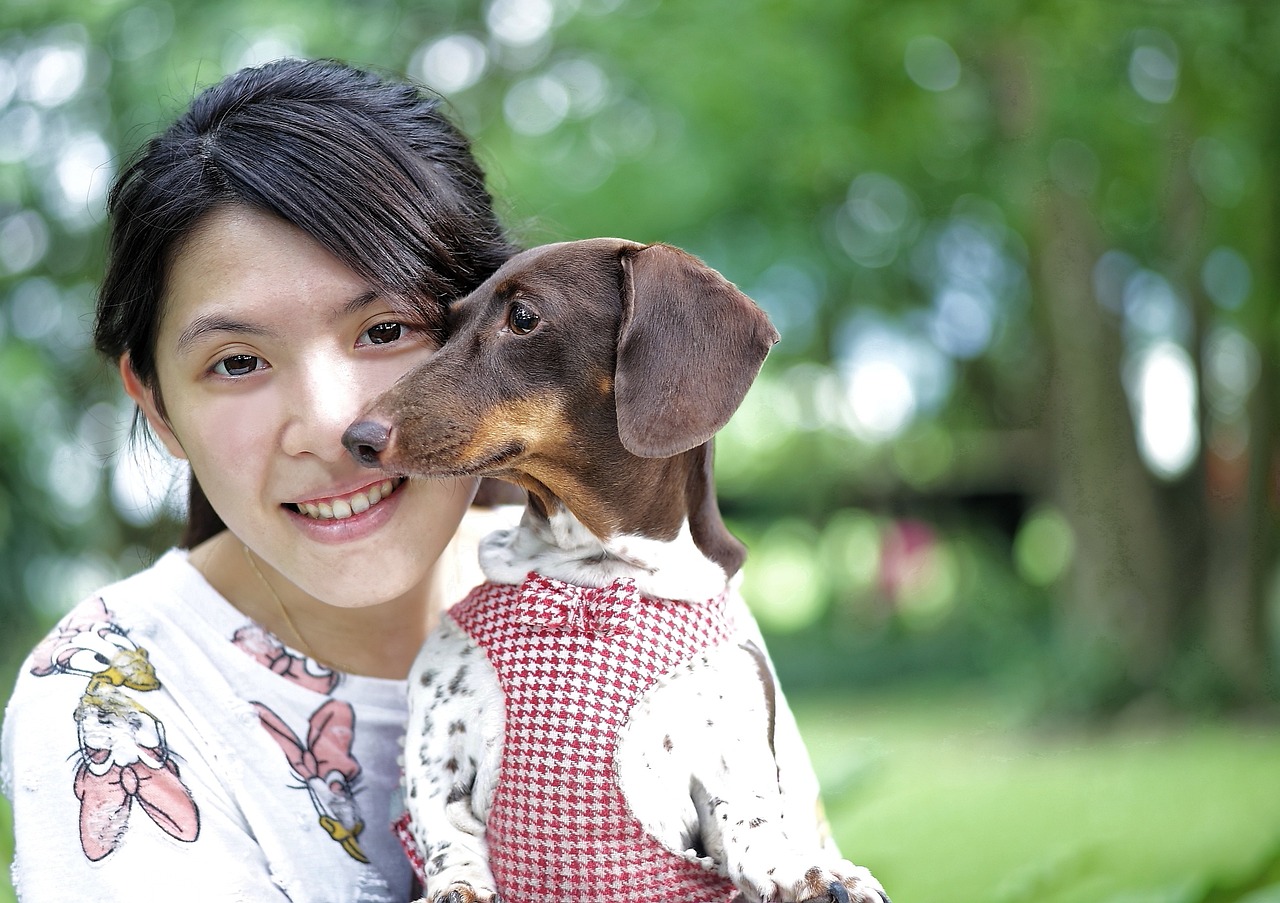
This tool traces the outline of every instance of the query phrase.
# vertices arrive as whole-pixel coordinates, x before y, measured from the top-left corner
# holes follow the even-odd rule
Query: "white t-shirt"
[[[405,681],[335,673],[306,659],[247,618],[214,590],[180,551],[170,551],[150,568],[104,589],[75,608],[25,662],[3,723],[3,790],[12,802],[16,829],[13,883],[27,903],[70,900],[166,901],[180,899],[348,903],[409,900],[412,878],[406,858],[389,829],[393,811],[399,815],[399,757],[407,718]]]

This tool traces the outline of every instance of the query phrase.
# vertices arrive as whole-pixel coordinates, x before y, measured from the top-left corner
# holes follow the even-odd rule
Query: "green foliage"
[[[86,348],[93,290],[103,265],[103,190],[126,156],[185,105],[193,92],[238,66],[285,54],[330,55],[415,76],[439,87],[475,141],[511,227],[526,242],[609,233],[681,244],[702,255],[765,305],[784,333],[756,391],[718,446],[724,509],[755,553],[746,585],[782,643],[842,662],[853,649],[863,674],[1023,673],[1029,661],[1093,661],[1057,635],[1081,613],[1099,623],[1078,573],[1101,544],[1073,498],[1098,486],[1062,475],[1075,450],[1053,420],[1064,360],[1049,323],[1067,274],[1096,290],[1078,336],[1100,335],[1120,350],[1084,358],[1111,375],[1084,404],[1133,428],[1122,378],[1156,338],[1182,347],[1198,380],[1197,447],[1183,472],[1128,484],[1138,510],[1145,493],[1179,498],[1166,532],[1202,538],[1197,559],[1151,529],[1156,558],[1208,575],[1214,547],[1241,547],[1211,526],[1239,517],[1257,544],[1225,567],[1245,571],[1253,635],[1271,630],[1266,597],[1278,542],[1266,491],[1276,404],[1266,378],[1277,347],[1274,177],[1264,163],[1279,143],[1270,99],[1279,76],[1273,6],[1241,0],[1155,4],[856,2],[593,0],[360,0],[12,2],[0,14],[0,565],[5,581],[7,662],[80,593],[145,561],[173,539],[172,511],[126,494],[127,484],[163,496],[171,479],[163,468],[123,481],[130,413],[112,375]],[[1271,665],[1237,676],[1221,664],[1248,656],[1203,653],[1217,607],[1181,601],[1154,675],[1124,675],[1125,660],[1102,660],[1092,676],[1115,673],[1128,698],[1169,684],[1171,663],[1200,655],[1202,682],[1257,699]],[[1107,257],[1117,268],[1070,274],[1057,269],[1057,241],[1089,245],[1086,266]],[[902,578],[886,589],[886,547],[915,541]],[[1138,276],[1167,290],[1149,310],[1124,301]],[[1088,228],[1070,231],[1055,199],[1079,205]],[[1183,578],[1205,600],[1214,581]],[[1078,669],[1043,675],[1084,681]]]

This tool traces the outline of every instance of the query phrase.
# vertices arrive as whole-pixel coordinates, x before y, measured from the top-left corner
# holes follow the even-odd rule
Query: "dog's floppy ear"
[[[667,245],[627,246],[621,250],[623,317],[619,337],[614,386],[619,435],[624,447],[637,457],[671,457],[708,441],[728,420],[741,403],[772,345],[780,338],[761,308],[721,275],[687,252]]]

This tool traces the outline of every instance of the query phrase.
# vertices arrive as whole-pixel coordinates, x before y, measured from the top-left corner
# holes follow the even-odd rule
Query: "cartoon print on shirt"
[[[319,693],[327,695],[335,689],[340,679],[340,674],[310,658],[293,652],[272,634],[256,624],[250,624],[237,630],[232,637],[232,643],[259,663],[294,683]]]
[[[78,607],[33,651],[31,673],[39,677],[62,673],[88,676],[89,682],[73,715],[77,725],[79,763],[72,788],[80,803],[80,837],[82,849],[89,860],[100,861],[116,849],[125,837],[134,801],[160,830],[180,841],[191,842],[199,837],[199,811],[170,753],[162,723],[125,691],[152,692],[161,686],[145,648],[138,647],[118,625],[100,597]]]
[[[275,712],[260,703],[255,703],[262,724],[281,748],[295,776],[301,780],[319,817],[319,824],[354,859],[363,863],[370,862],[357,841],[365,826],[355,797],[357,780],[362,769],[352,755],[355,723],[354,709],[347,703],[330,698],[311,715],[305,744]]]

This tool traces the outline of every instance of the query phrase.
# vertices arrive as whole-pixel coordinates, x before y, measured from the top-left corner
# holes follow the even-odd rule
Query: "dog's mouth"
[[[320,520],[343,520],[363,513],[376,506],[395,492],[405,481],[405,477],[391,477],[347,495],[321,500],[286,503],[283,507],[309,519]]]
[[[399,460],[394,462],[394,468],[415,477],[436,478],[458,478],[480,476],[495,476],[506,470],[506,465],[522,456],[526,450],[522,443],[510,443],[489,452],[482,457],[468,459],[462,451],[462,445],[440,450],[417,460]]]
[[[470,475],[495,475],[505,471],[508,465],[523,455],[525,451],[524,445],[519,443],[511,443],[497,449],[488,455],[474,462],[467,470]]]

